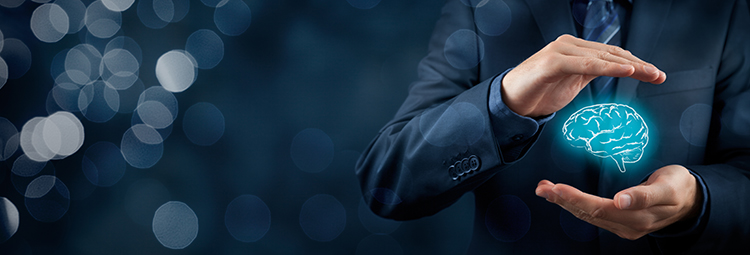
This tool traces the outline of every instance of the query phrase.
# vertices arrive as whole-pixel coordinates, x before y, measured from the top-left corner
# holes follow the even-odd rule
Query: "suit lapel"
[[[658,41],[671,5],[672,0],[658,1],[646,0],[644,1],[634,1],[626,45],[626,49],[630,50],[635,56],[645,61],[650,62],[655,46]],[[640,81],[632,78],[619,78],[617,85],[617,90],[615,96],[615,102],[626,104],[630,102],[636,95],[637,87]]]

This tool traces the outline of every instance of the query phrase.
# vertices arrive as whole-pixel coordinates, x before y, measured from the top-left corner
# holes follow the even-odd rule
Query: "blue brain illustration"
[[[642,117],[632,108],[626,105],[611,103],[594,105],[582,108],[571,115],[565,123],[562,130],[567,141],[574,147],[582,148],[596,156],[603,158],[609,157],[615,161],[620,171],[624,173],[626,169],[624,163],[634,163],[639,161],[648,142],[648,128]]]

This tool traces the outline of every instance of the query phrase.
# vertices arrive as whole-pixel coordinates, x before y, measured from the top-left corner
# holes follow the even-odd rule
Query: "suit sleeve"
[[[747,253],[747,242],[750,238],[750,42],[750,10],[746,0],[740,0],[735,3],[729,25],[720,67],[718,71],[712,122],[706,157],[708,165],[685,166],[699,176],[705,185],[704,192],[707,196],[704,213],[699,219],[697,227],[686,235],[671,237],[656,238],[659,248],[666,254],[730,254]]]
[[[502,73],[486,80],[478,80],[478,62],[482,59],[483,45],[476,33],[472,9],[457,0],[448,0],[444,7],[430,41],[428,54],[418,65],[419,79],[410,86],[409,95],[393,119],[385,125],[363,153],[356,165],[356,171],[365,200],[374,212],[384,217],[400,220],[413,219],[431,215],[452,204],[464,194],[480,185],[497,173],[522,157],[535,140],[541,128],[524,130],[524,134],[513,135],[503,134],[500,139],[510,139],[510,142],[500,141],[499,145],[495,130],[527,124],[532,120],[511,115],[493,114],[488,108],[489,91],[495,79],[502,79]],[[513,157],[503,157],[503,150],[512,151]]]

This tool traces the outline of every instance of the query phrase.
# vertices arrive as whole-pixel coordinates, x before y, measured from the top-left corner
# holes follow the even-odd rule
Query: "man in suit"
[[[577,11],[595,2],[575,0],[447,0],[430,42],[429,52],[419,65],[419,80],[410,86],[409,95],[391,122],[387,123],[360,158],[356,168],[363,193],[372,210],[383,217],[405,220],[431,215],[450,205],[467,192],[474,192],[476,203],[474,234],[468,253],[512,253],[535,254],[541,252],[572,254],[748,253],[744,244],[750,239],[750,33],[750,8],[745,0],[722,1],[626,0],[604,3],[619,19],[616,46],[577,38],[592,33]],[[628,169],[621,173],[613,160],[597,157],[569,145],[561,131],[566,118],[580,108],[604,102],[628,105],[642,115],[651,136],[640,161],[626,164]],[[613,77],[611,93],[600,99],[592,81],[598,77]]]

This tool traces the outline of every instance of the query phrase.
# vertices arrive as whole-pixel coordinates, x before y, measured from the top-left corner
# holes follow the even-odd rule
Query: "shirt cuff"
[[[520,155],[520,153],[527,143],[538,131],[541,126],[553,118],[555,113],[535,119],[517,114],[507,107],[502,99],[502,79],[512,68],[495,77],[490,86],[488,105],[490,111],[492,128],[501,151],[503,152],[503,157],[506,162],[515,161]]]
[[[650,235],[657,238],[672,237],[680,237],[685,236],[691,233],[697,229],[706,214],[709,199],[706,185],[703,179],[696,173],[689,169],[688,169],[691,174],[695,177],[699,184],[703,197],[701,210],[699,215],[697,218],[685,221],[677,222],[665,228],[655,232],[651,233]]]

